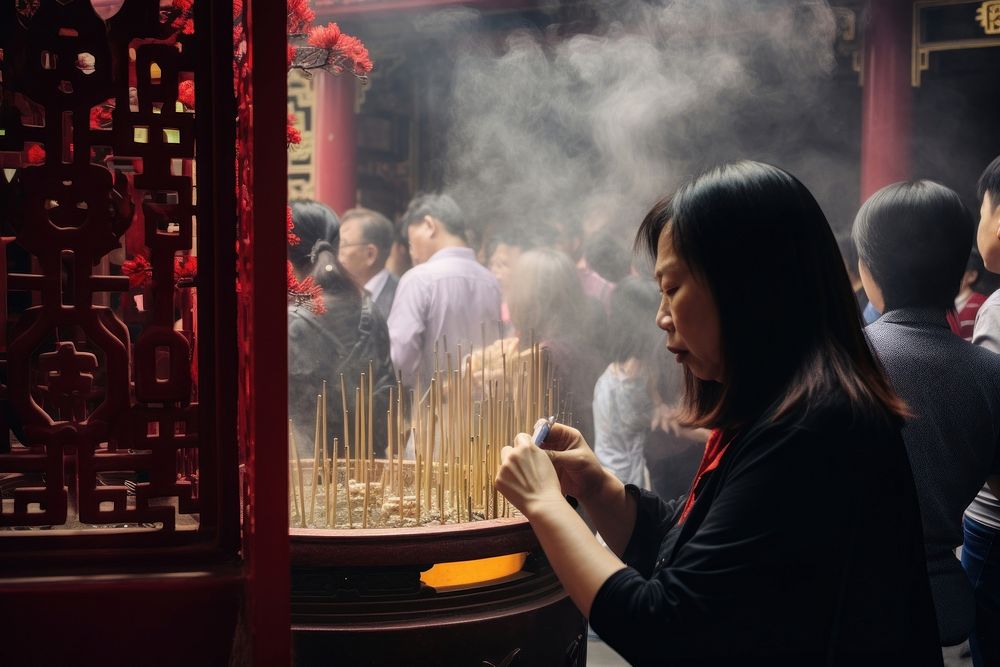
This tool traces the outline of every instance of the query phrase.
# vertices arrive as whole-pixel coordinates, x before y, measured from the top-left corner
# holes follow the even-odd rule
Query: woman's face
[[[721,381],[722,374],[721,334],[717,307],[713,296],[707,285],[693,274],[683,259],[674,250],[669,223],[660,236],[655,267],[655,277],[661,292],[661,301],[657,316],[657,325],[667,333],[667,348],[675,354],[677,362],[683,364],[698,378],[704,381]]]

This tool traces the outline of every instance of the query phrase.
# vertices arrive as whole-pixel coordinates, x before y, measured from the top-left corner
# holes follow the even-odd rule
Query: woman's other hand
[[[556,422],[540,447],[547,452],[553,464],[559,479],[563,493],[583,501],[595,495],[602,487],[608,474],[582,435],[579,430]]]
[[[528,434],[520,433],[515,439],[514,446],[505,446],[501,451],[501,464],[495,480],[495,486],[508,500],[530,520],[540,508],[551,502],[566,504],[560,489],[560,480],[549,454],[535,446]]]

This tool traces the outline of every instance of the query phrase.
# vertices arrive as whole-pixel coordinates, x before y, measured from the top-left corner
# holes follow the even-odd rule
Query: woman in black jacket
[[[791,175],[767,164],[741,162],[712,169],[655,206],[640,227],[637,242],[656,257],[655,274],[663,296],[656,323],[667,332],[667,346],[685,368],[687,425],[714,429],[689,495],[668,503],[619,481],[601,467],[578,431],[556,425],[540,449],[523,433],[504,451],[496,486],[528,517],[551,563],[571,597],[606,642],[634,664],[903,665],[942,663],[927,577],[917,499],[900,429],[906,408],[892,391],[865,341],[848,278],[826,219],[809,191]],[[562,495],[578,497],[611,551],[602,548]]]
[[[297,281],[311,278],[321,290],[322,307],[317,308],[311,299],[292,299],[288,309],[288,379],[289,416],[293,423],[295,443],[301,456],[311,458],[314,452],[316,401],[324,380],[328,382],[327,431],[328,454],[332,453],[333,438],[337,438],[343,456],[345,440],[340,380],[343,376],[350,422],[354,419],[356,393],[362,373],[373,375],[372,442],[375,456],[383,456],[386,446],[386,415],[390,389],[395,382],[386,323],[371,299],[350,280],[338,260],[339,222],[332,210],[320,203],[308,200],[292,201],[293,230],[300,242],[288,247],[288,256]],[[353,452],[356,445],[356,435],[351,424],[349,439]]]

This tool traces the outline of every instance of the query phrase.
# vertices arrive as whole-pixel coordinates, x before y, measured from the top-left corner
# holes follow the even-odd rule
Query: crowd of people
[[[711,169],[656,204],[634,234],[636,254],[608,224],[563,220],[550,224],[474,227],[448,194],[419,194],[397,222],[363,207],[340,215],[313,201],[292,202],[294,233],[302,240],[288,254],[298,278],[310,276],[323,288],[325,311],[289,305],[289,410],[303,454],[310,455],[315,394],[323,379],[368,375],[380,411],[398,378],[408,390],[428,387],[439,359],[480,346],[502,345],[512,352],[536,343],[545,351],[564,394],[563,419],[538,448],[524,434],[504,449],[496,486],[528,518],[568,594],[609,644],[634,664],[728,664],[738,656],[751,664],[941,664],[941,648],[969,641],[975,666],[1000,665],[1000,295],[1000,157],[987,167],[978,183],[980,225],[953,190],[926,179],[886,186],[861,205],[849,237],[836,238],[816,200],[795,177],[771,165],[744,161]],[[578,498],[586,521],[563,498]]]

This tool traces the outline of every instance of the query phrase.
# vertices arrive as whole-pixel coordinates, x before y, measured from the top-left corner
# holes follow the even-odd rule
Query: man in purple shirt
[[[491,272],[477,262],[473,250],[466,245],[466,225],[461,211],[454,199],[444,194],[418,195],[411,203],[402,220],[415,266],[401,277],[388,320],[392,360],[407,387],[427,389],[435,369],[435,351],[438,355],[437,368],[447,369],[446,353],[451,352],[455,367],[462,361],[456,357],[459,344],[465,354],[473,345],[482,347],[484,324],[488,345],[496,338],[501,299],[498,282]]]

